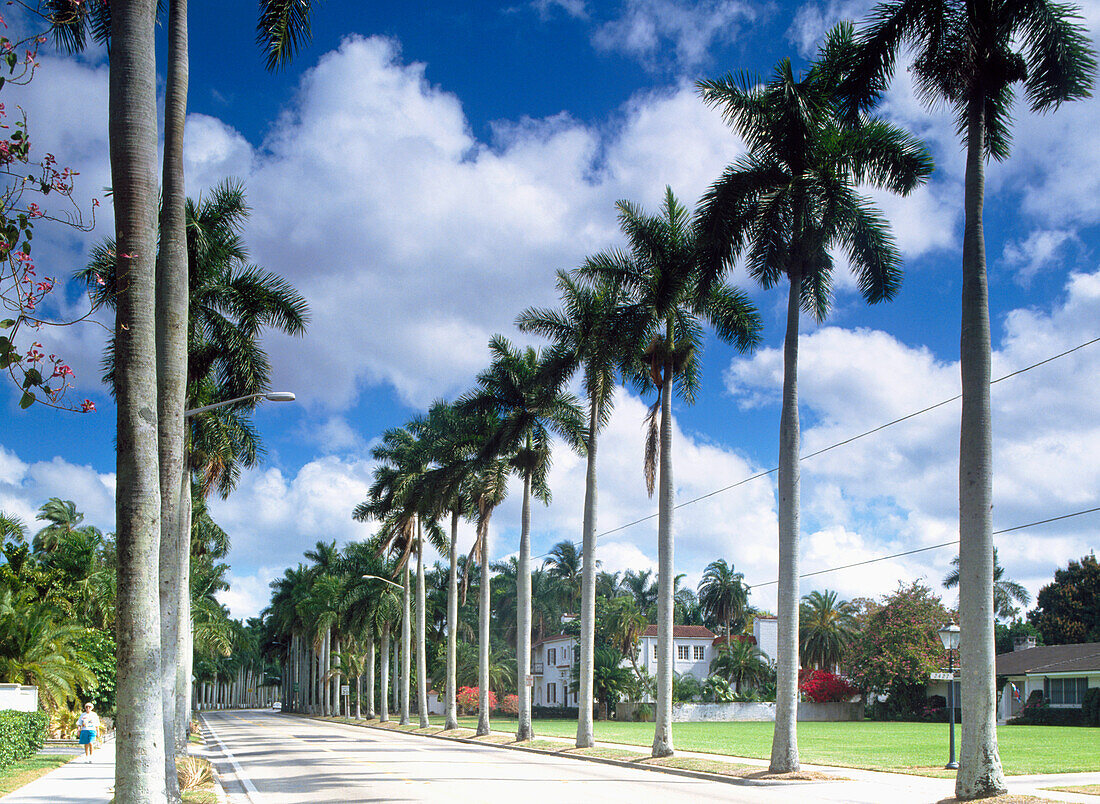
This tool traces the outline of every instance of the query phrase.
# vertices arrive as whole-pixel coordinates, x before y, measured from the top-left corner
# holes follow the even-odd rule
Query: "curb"
[[[474,745],[486,746],[547,756],[559,756],[578,760],[627,768],[659,772],[665,774],[742,786],[759,787],[789,787],[824,783],[827,780],[761,780],[659,765],[641,764],[629,761],[596,756],[552,751],[512,744],[497,743],[469,738],[447,736],[437,733],[432,734],[388,728],[383,728],[376,725],[343,723],[313,716],[296,713],[285,713],[320,722],[331,723],[388,732],[394,732],[419,737],[428,737],[437,739]]]

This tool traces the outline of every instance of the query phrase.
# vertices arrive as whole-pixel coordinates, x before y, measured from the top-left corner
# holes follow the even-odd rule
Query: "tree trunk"
[[[374,695],[374,670],[376,658],[375,657],[375,643],[373,631],[368,637],[366,648],[366,669],[365,667],[367,697],[366,718],[371,719],[375,718]]]
[[[582,532],[582,587],[581,604],[578,721],[576,744],[578,748],[592,747],[594,743],[592,716],[594,664],[595,577],[596,519],[597,497],[596,456],[598,423],[597,412],[597,401],[594,395],[590,400],[586,479]]]
[[[115,790],[118,804],[146,804],[166,801],[164,727],[161,691],[160,621],[157,573],[160,535],[160,497],[158,449],[155,308],[155,273],[157,210],[157,122],[154,24],[156,4],[153,0],[135,0],[115,6],[112,13],[109,88],[109,133],[116,244],[115,386],[117,405],[117,479],[116,483],[117,581],[117,754]]]
[[[192,506],[189,470],[185,461],[182,479],[183,487],[181,491],[179,525],[182,540],[180,554],[180,576],[178,607],[180,621],[178,640],[180,655],[177,688],[179,692],[176,703],[177,725],[176,729],[177,741],[183,740],[175,746],[178,753],[186,750],[190,730],[192,703],[191,699],[194,650],[190,587],[190,538],[192,519]]]
[[[959,768],[956,778],[956,798],[967,800],[992,796],[1007,791],[997,744],[996,723],[992,509],[992,449],[990,401],[991,345],[983,223],[985,122],[980,99],[971,103],[968,121],[960,358],[962,395],[959,484],[960,506],[960,542],[959,565],[960,625],[965,637],[960,643],[962,717]]]
[[[356,675],[356,709],[355,720],[362,720],[362,713],[361,704],[363,687],[362,682],[362,675]]]
[[[799,769],[797,738],[798,679],[799,661],[799,525],[800,503],[799,455],[800,433],[797,386],[797,368],[801,282],[799,268],[789,271],[790,284],[784,350],[784,371],[780,434],[780,451],[778,477],[778,554],[779,558],[776,715],[770,764],[772,773],[794,772]]]
[[[407,725],[410,720],[410,686],[412,665],[411,658],[411,632],[410,571],[406,560],[403,576],[403,613],[401,629],[401,649],[400,708],[400,725]]]
[[[390,622],[383,623],[381,642],[380,673],[380,707],[379,718],[380,722],[389,722],[389,702],[388,698],[389,690],[390,633]]]
[[[488,523],[484,522],[481,537],[480,564],[481,578],[479,593],[479,668],[478,673],[479,693],[477,737],[490,733],[490,719],[488,695],[489,689],[489,646],[490,600],[489,536]]]
[[[652,747],[652,757],[671,756],[674,751],[671,727],[672,713],[673,624],[674,548],[673,521],[672,426],[671,399],[673,381],[671,360],[664,367],[661,401],[658,507],[658,547],[659,557],[658,580],[658,670],[654,737]],[[667,327],[667,344],[670,351],[673,347],[673,333],[671,319]]]
[[[426,728],[430,725],[427,704],[427,668],[425,619],[426,615],[425,584],[423,557],[423,540],[421,523],[418,516],[417,521],[417,558],[416,603],[417,659],[417,699],[420,728]]]
[[[530,740],[533,736],[531,704],[531,688],[526,685],[526,675],[531,672],[531,623],[532,613],[530,557],[530,509],[531,477],[529,471],[524,474],[523,496],[521,512],[521,529],[516,581],[517,587],[517,611],[516,662],[518,701],[518,718],[517,741]],[[531,449],[531,439],[527,438],[527,449]]]
[[[445,730],[458,728],[456,713],[456,681],[457,609],[457,544],[459,513],[456,509],[451,515],[451,535],[449,547],[449,557],[447,634],[445,722]]]

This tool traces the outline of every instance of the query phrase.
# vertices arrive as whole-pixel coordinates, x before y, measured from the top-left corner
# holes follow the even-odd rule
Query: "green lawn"
[[[948,725],[865,721],[850,723],[799,723],[798,738],[801,761],[808,763],[884,770],[939,769],[947,762]],[[1100,766],[1100,730],[1080,727],[1028,726],[1003,726],[998,728],[1000,754],[1006,775],[1092,771]],[[677,749],[767,759],[770,755],[773,724],[768,722],[746,722],[738,723],[673,723],[673,739]],[[652,743],[653,723],[598,721],[594,724],[596,740],[648,747]],[[576,720],[537,720],[533,726],[538,736],[575,737]],[[493,730],[507,731],[515,729],[515,720],[493,718]],[[476,728],[476,717],[459,718],[461,727]],[[962,736],[956,726],[956,740]]]
[[[70,760],[73,756],[65,755],[36,755],[23,760],[0,772],[0,796],[11,792],[27,784]]]

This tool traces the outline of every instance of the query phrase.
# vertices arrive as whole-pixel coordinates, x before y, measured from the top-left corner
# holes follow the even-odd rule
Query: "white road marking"
[[[245,795],[252,804],[262,804],[258,791],[243,771],[232,752],[228,748],[220,739],[207,719],[203,715],[202,720],[204,725],[209,731],[211,735],[233,767],[235,775],[246,791]]]

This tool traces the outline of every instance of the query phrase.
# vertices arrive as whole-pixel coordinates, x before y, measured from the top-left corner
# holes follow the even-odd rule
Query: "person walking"
[[[90,762],[94,744],[98,738],[101,725],[99,717],[94,711],[94,704],[89,702],[84,705],[84,713],[79,717],[76,725],[78,733],[78,743],[84,746],[85,762]]]

